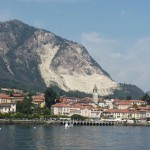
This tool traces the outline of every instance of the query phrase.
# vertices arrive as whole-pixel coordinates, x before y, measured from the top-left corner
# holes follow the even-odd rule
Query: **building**
[[[135,110],[125,109],[109,109],[107,110],[106,110],[103,112],[103,116],[107,118],[111,118],[116,119],[120,118],[121,119],[146,119],[146,115],[148,116],[149,111],[143,110],[139,110],[133,109]]]
[[[57,115],[69,115],[70,113],[70,104],[60,103],[56,103],[56,104],[51,106],[51,110],[52,114]]]
[[[121,100],[114,103],[114,108],[119,109],[127,109],[132,107],[146,105],[147,103],[145,101],[141,100]]]
[[[0,103],[11,103],[12,101],[11,97],[8,95],[4,94],[0,94]]]
[[[95,104],[98,104],[98,90],[96,84],[93,90],[93,100]]]
[[[114,99],[106,99],[104,100],[106,105],[109,109],[111,109],[113,108],[113,105]]]
[[[65,103],[56,103],[56,104],[51,106],[51,110],[54,115],[64,115],[71,116],[75,114],[81,115],[85,117],[96,118],[100,118],[102,111],[102,110],[94,108],[92,105],[84,103],[75,103],[71,104]]]
[[[1,103],[0,106],[0,113],[9,113],[16,112],[16,103]]]
[[[0,113],[7,113],[16,112],[16,102],[13,97],[11,97],[8,95],[4,94],[0,94]]]
[[[35,95],[37,96],[32,96],[32,101],[33,99],[32,103],[40,107],[41,108],[43,108],[45,105],[45,97],[42,95]]]

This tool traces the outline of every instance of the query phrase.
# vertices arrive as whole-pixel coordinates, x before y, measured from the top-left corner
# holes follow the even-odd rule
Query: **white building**
[[[91,118],[100,118],[103,111],[101,110],[96,109],[92,109],[91,112]]]
[[[132,118],[137,119],[145,119],[146,117],[146,111],[141,111],[143,110],[139,111],[135,110],[121,109],[107,109],[109,110],[105,110],[103,113],[103,117],[104,116],[108,118],[112,118],[117,119],[117,118],[126,119],[134,119]]]
[[[98,105],[101,107],[106,107],[107,106],[105,101],[103,100],[102,100],[98,102]]]
[[[51,110],[54,115],[69,115],[70,113],[70,104],[59,103],[55,103],[57,104],[51,106]]]
[[[147,110],[146,113],[146,118],[150,118],[150,110]]]
[[[100,118],[102,111],[93,107],[92,105],[86,104],[82,104],[78,103],[72,104],[58,103],[56,104],[51,106],[51,110],[54,115],[64,115],[71,116],[75,114],[81,115],[85,117],[96,118]]]
[[[105,101],[104,99],[106,106],[108,106],[109,109],[112,109],[114,107],[113,103],[114,99],[109,99],[111,100],[107,99]]]
[[[0,104],[0,113],[7,113],[16,112],[16,104],[14,103],[10,103],[8,104]]]
[[[131,107],[134,107],[135,105],[138,106],[146,105],[147,103],[145,101],[141,100],[120,100],[122,101],[118,101],[118,102],[114,104],[114,107],[117,109],[127,109]]]

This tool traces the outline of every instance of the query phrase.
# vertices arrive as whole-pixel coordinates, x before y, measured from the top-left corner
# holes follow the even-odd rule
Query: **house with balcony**
[[[8,95],[4,94],[0,94],[0,103],[11,103],[12,102],[12,98]]]
[[[145,119],[146,117],[146,111],[144,110],[138,110],[140,111],[136,110],[124,109],[107,109],[109,110],[105,110],[103,113],[103,117],[104,116],[107,118],[111,118],[115,119],[119,118],[124,119]]]
[[[114,108],[119,109],[126,109],[136,106],[134,105],[139,106],[145,105],[148,104],[144,101],[140,100],[121,100],[115,103],[114,104]]]
[[[0,103],[0,113],[11,113],[16,112],[16,103]]]
[[[32,96],[32,101],[33,99],[32,103],[40,107],[41,108],[43,108],[45,105],[45,97],[42,95],[35,95],[37,96]]]
[[[56,104],[51,106],[51,110],[54,115],[64,115],[71,116],[75,114],[81,115],[85,117],[96,118],[100,118],[100,116],[102,112],[102,110],[96,108],[89,104],[83,103],[75,103],[71,104],[65,103],[56,103]]]
[[[52,114],[57,115],[69,115],[70,113],[70,104],[62,103],[57,103],[51,106],[51,110]]]

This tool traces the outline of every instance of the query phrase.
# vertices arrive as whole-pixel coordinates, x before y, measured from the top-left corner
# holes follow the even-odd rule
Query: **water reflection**
[[[133,127],[111,126],[76,126],[72,128],[68,128],[67,130],[62,126],[52,126],[40,125],[35,127],[27,125],[10,125],[12,126],[6,125],[7,126],[2,125],[0,132],[0,150],[71,150],[69,149],[76,150],[96,150],[100,149],[105,150],[121,150],[119,149],[125,150],[130,149],[134,150],[149,149],[150,143],[149,141],[150,131],[148,127]]]

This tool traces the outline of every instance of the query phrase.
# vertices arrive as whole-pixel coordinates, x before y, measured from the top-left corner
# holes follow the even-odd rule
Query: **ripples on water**
[[[0,125],[0,150],[150,150],[150,127],[135,127],[113,126],[75,126],[72,128],[65,129],[64,126],[50,126],[42,125],[36,126],[36,130],[32,125],[8,125],[4,126]]]

